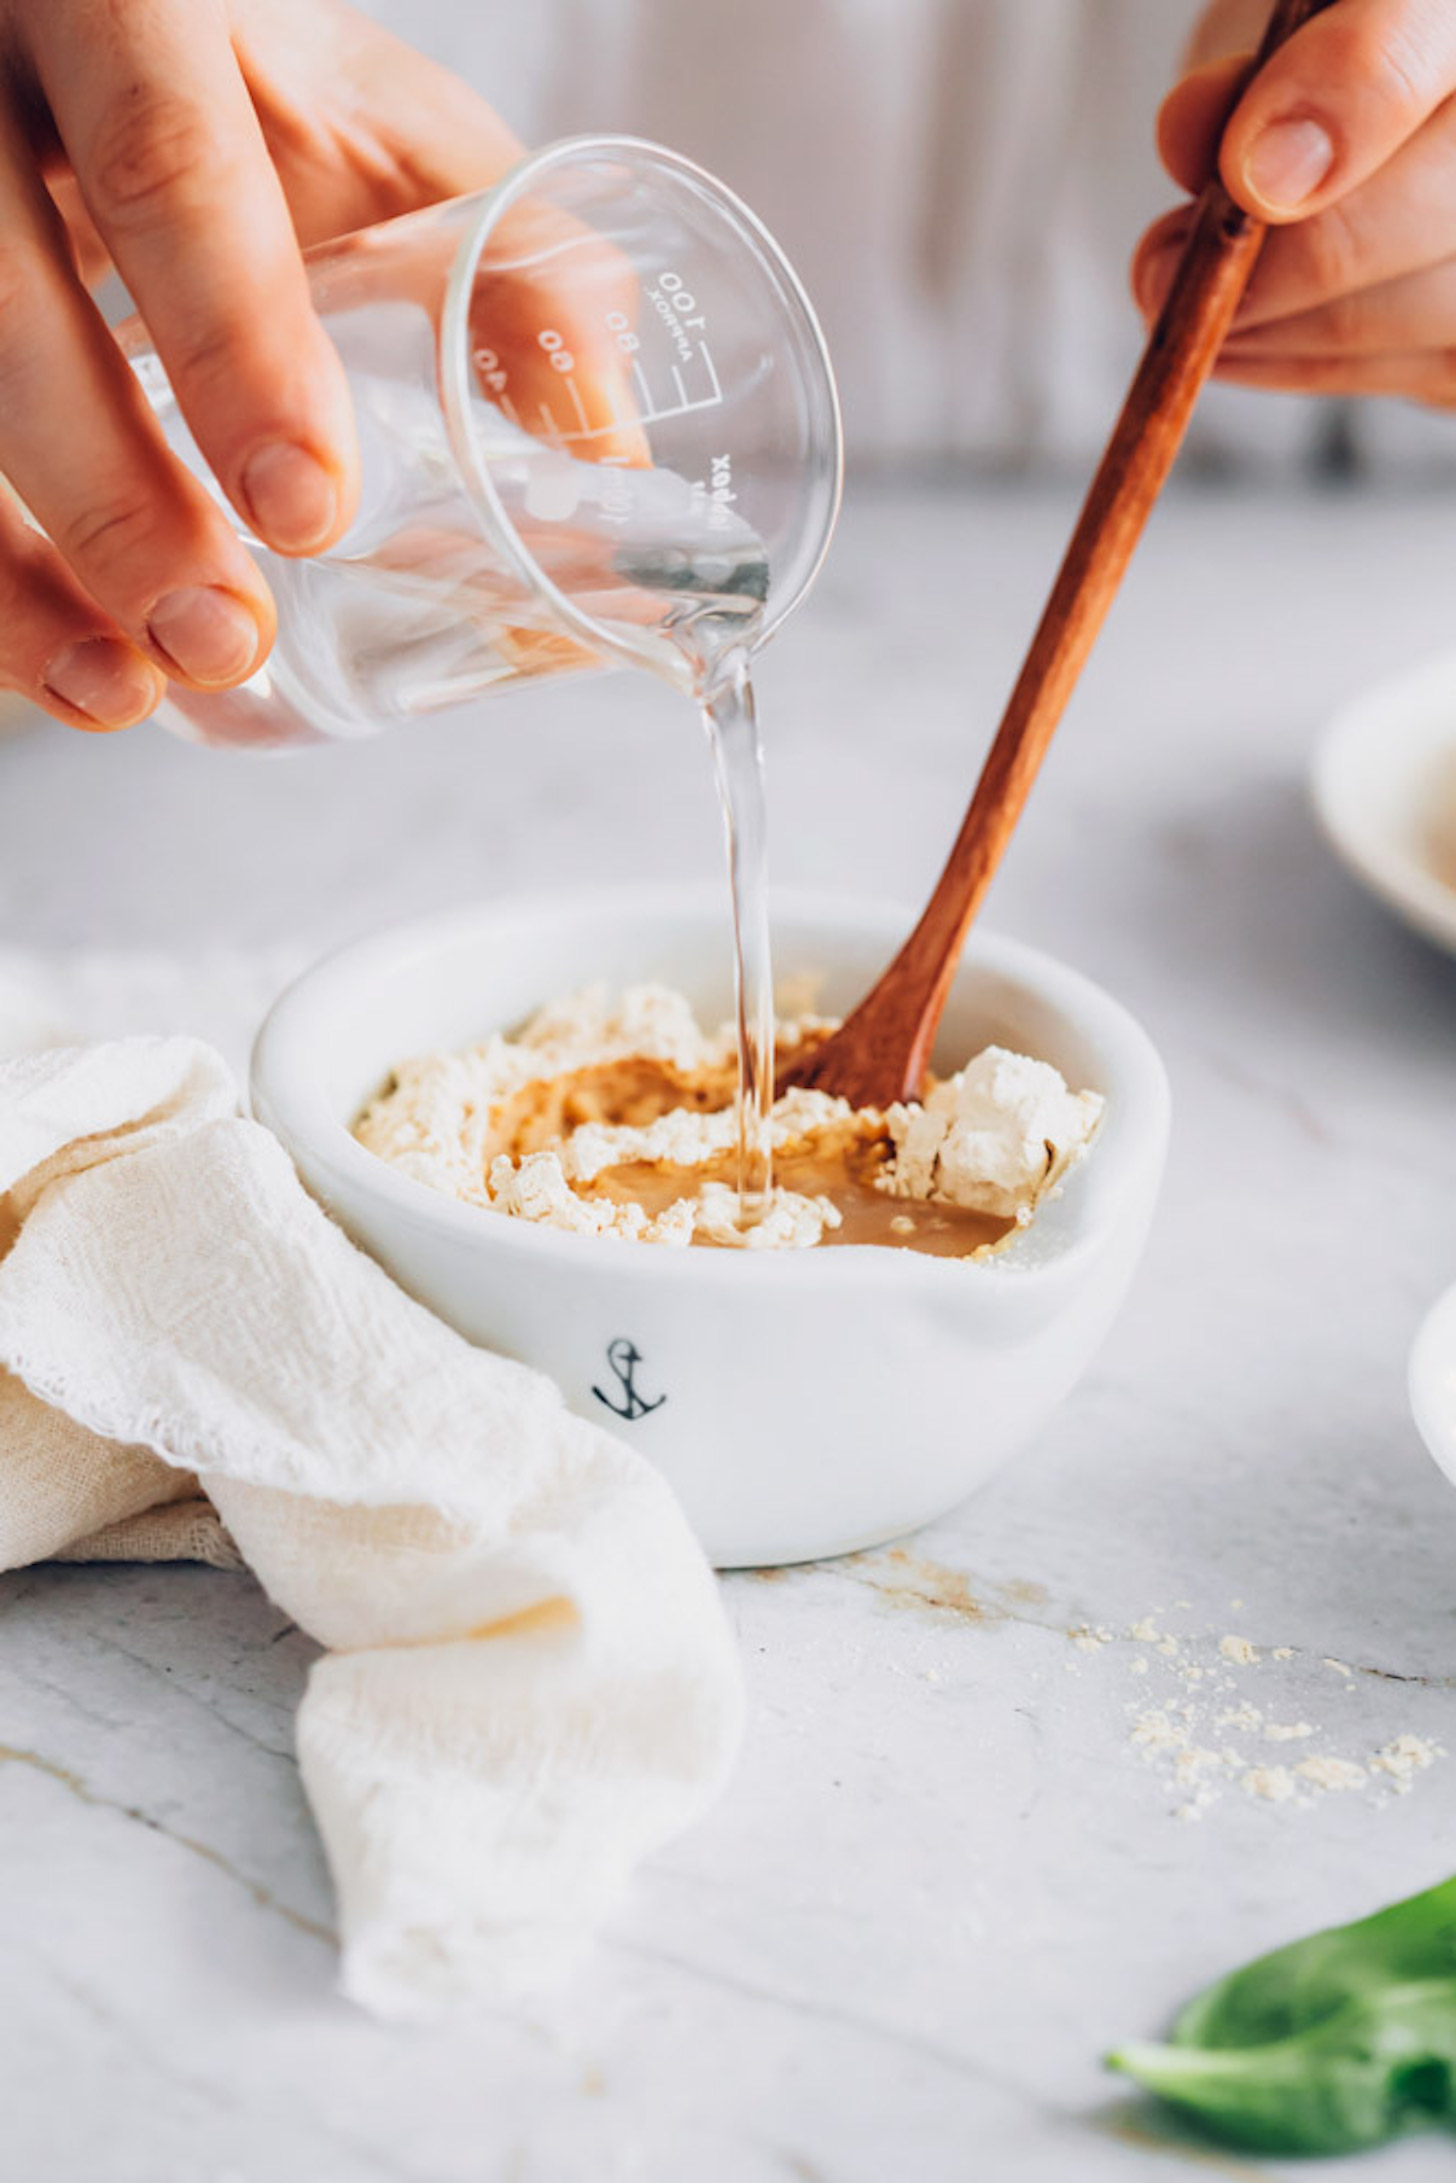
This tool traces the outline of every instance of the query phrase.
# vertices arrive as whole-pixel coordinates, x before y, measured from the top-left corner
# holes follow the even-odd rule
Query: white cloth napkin
[[[0,984],[0,1569],[67,1554],[244,1558],[275,1601],[328,1650],[312,1670],[298,1720],[298,1757],[340,1899],[344,1991],[381,2015],[425,2015],[476,1996],[498,2002],[558,1981],[577,1960],[638,1861],[704,1812],[726,1781],[741,1733],[741,1674],[711,1573],[666,1485],[616,1438],[572,1416],[544,1377],[470,1346],[396,1288],[306,1196],[279,1144],[239,1114],[237,1088],[222,1057],[194,1039],[143,1037],[60,1047],[45,1012]]]

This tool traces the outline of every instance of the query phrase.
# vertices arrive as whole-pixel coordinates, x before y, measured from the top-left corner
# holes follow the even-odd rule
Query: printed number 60
[[[538,344],[548,353],[552,368],[564,374],[574,371],[574,356],[565,346],[562,335],[554,329],[545,328],[538,335]]]

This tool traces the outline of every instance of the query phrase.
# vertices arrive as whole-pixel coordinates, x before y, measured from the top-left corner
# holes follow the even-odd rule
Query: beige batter
[[[869,1243],[965,1258],[993,1249],[1025,1224],[1091,1142],[1104,1105],[1096,1093],[1073,1093],[1051,1066],[992,1046],[929,1091],[923,1104],[863,1111],[818,1092],[788,1091],[773,1107],[774,1188],[753,1224],[740,1226],[737,1188],[736,1048],[732,1028],[705,1035],[682,995],[645,985],[616,995],[596,987],[540,1012],[521,1030],[460,1054],[432,1053],[400,1064],[392,1083],[355,1125],[360,1143],[413,1178],[460,1200],[562,1230],[662,1244],[762,1249]],[[831,1022],[803,1015],[778,1027],[781,1056],[829,1032]]]

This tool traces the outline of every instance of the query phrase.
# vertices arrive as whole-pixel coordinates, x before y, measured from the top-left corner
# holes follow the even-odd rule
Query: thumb
[[[1239,203],[1262,220],[1277,223],[1303,218],[1335,202],[1385,164],[1456,88],[1456,11],[1447,0],[1339,0],[1307,24],[1258,73],[1234,112],[1224,136],[1219,163],[1225,184]]]

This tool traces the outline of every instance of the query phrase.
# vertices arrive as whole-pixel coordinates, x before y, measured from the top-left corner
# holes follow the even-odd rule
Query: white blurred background
[[[842,383],[851,452],[862,464],[1086,465],[1104,441],[1142,335],[1126,288],[1129,254],[1144,224],[1173,200],[1153,151],[1153,119],[1203,1],[1199,0],[701,0],[362,0],[367,11],[472,80],[529,143],[595,129],[647,134],[697,158],[738,189],[789,250],[823,318]],[[1199,418],[1191,460],[1293,474],[1336,460],[1385,475],[1419,473],[1454,456],[1450,423],[1392,402],[1350,408],[1213,389]]]

